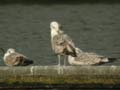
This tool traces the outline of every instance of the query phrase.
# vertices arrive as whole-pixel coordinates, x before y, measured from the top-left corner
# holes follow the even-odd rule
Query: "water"
[[[19,52],[24,54],[34,61],[34,65],[53,65],[57,64],[57,58],[54,54],[54,53],[51,49],[50,38],[50,34],[49,23],[54,20],[60,22],[63,26],[63,30],[72,38],[76,45],[84,51],[93,52],[109,57],[113,57],[120,58],[120,4],[118,3],[111,4],[103,3],[99,3],[91,4],[93,3],[65,4],[34,4],[13,3],[9,4],[10,3],[6,4],[1,4],[0,7],[0,47],[4,48],[6,50],[9,48],[14,48]],[[120,59],[119,59],[114,62],[106,64],[104,65],[120,65]],[[4,63],[2,59],[2,55],[1,54],[0,65],[4,67]]]

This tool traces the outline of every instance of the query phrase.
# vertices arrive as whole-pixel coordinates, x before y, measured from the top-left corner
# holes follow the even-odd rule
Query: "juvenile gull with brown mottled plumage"
[[[50,23],[51,33],[51,42],[53,51],[58,55],[58,63],[59,61],[58,65],[60,66],[60,60],[61,60],[60,56],[64,56],[64,64],[65,66],[65,61],[66,57],[65,59],[66,55],[70,55],[74,57],[76,57],[75,46],[71,38],[66,34],[62,31],[60,29],[60,24],[58,22],[54,21]]]
[[[15,51],[15,49],[11,48],[10,47],[4,55],[3,60],[4,58],[4,63],[8,66],[22,66],[32,64],[33,62],[26,57],[26,56]]]
[[[70,55],[68,56],[68,60],[69,64],[74,65],[94,65],[102,63],[106,63],[109,62],[109,58],[99,55],[98,55],[95,53],[89,52],[91,53],[87,52],[84,52],[79,49],[80,48],[76,48],[77,56],[78,57],[73,57]],[[111,57],[111,59],[112,59],[112,58]]]

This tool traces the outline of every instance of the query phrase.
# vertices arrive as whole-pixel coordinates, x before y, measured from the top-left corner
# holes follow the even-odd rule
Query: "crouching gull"
[[[7,66],[25,66],[33,63],[33,61],[29,60],[27,57],[22,54],[19,53],[14,50],[16,49],[10,48],[9,48],[6,53],[5,53],[3,58],[4,62]]]
[[[115,60],[115,58],[109,58],[99,55],[95,54],[97,53],[91,53],[93,52],[90,53],[81,51],[79,48],[75,48],[77,55],[77,57],[74,57],[70,55],[68,56],[68,60],[69,64],[74,65],[96,65],[109,62],[111,60]]]

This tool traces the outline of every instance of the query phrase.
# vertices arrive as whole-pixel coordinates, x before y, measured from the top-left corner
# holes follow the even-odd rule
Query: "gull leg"
[[[61,59],[59,54],[58,57],[58,66],[60,66],[60,59]]]
[[[60,63],[60,58],[61,60],[60,55],[58,55],[58,74],[62,73],[61,72]]]
[[[68,56],[64,55],[64,66],[66,66],[66,61],[67,57]]]

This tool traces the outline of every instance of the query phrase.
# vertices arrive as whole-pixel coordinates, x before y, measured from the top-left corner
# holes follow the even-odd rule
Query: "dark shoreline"
[[[53,90],[62,90],[60,89],[65,90],[84,90],[82,89],[87,90],[104,90],[102,89],[107,90],[120,89],[120,84],[113,85],[109,84],[108,85],[96,84],[47,84],[33,83],[29,84],[28,83],[24,84],[21,84],[17,85],[16,83],[16,86],[11,86],[13,85],[9,86],[6,84],[0,84],[0,89],[13,89],[17,90],[18,89],[23,89],[21,90],[26,89],[24,90],[28,89],[32,90],[30,89],[34,90],[32,89],[38,90],[43,89],[41,90],[45,89],[43,90],[50,90],[48,89]]]
[[[118,0],[73,0],[75,1],[71,0],[1,0],[0,2],[1,6],[3,3],[3,5],[12,4],[24,4],[28,5],[35,4],[47,4],[45,5],[52,4],[69,4],[73,5],[76,4],[74,5],[87,3],[91,4],[95,4],[99,3],[106,4],[116,4],[120,3],[120,1]]]

